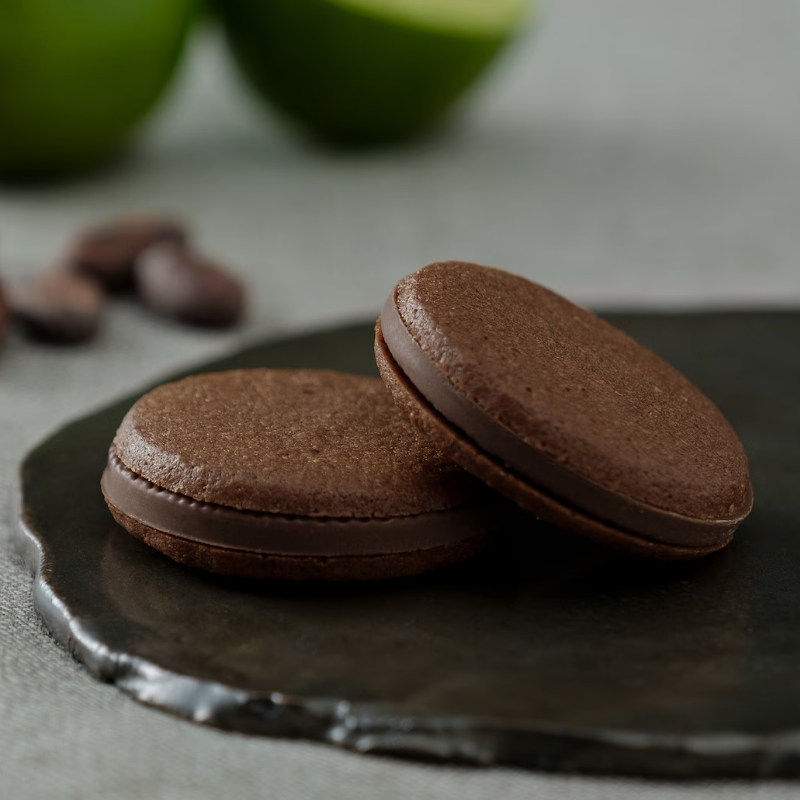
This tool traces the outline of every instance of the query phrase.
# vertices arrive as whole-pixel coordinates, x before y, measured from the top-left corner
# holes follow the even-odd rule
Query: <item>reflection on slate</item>
[[[651,775],[800,776],[800,511],[800,313],[705,315],[617,315],[611,320],[677,365],[718,403],[741,435],[752,460],[756,508],[727,550],[696,563],[653,563],[599,548],[521,515],[489,560],[399,582],[370,586],[309,587],[228,580],[180,567],[123,532],[107,513],[98,483],[112,435],[134,397],[67,427],[33,450],[22,466],[23,526],[18,540],[38,578],[34,584],[36,606],[57,638],[98,677],[115,683],[140,700],[202,723],[259,734],[310,738],[366,752],[472,763],[502,763],[544,769]],[[205,367],[323,367],[374,374],[371,324],[255,347]]]

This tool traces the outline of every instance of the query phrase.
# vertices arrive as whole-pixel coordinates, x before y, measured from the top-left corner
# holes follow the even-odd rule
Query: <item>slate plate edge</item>
[[[55,429],[29,451],[21,463],[13,506],[17,523],[12,542],[32,575],[33,606],[52,635],[95,679],[112,684],[142,704],[165,711],[183,719],[223,730],[255,735],[302,739],[328,744],[359,753],[474,766],[504,765],[554,772],[684,779],[715,778],[800,778],[800,729],[762,736],[720,732],[706,735],[664,735],[608,730],[583,730],[533,723],[512,727],[484,719],[464,717],[399,717],[388,708],[368,703],[351,703],[344,699],[299,697],[280,692],[254,693],[223,684],[177,674],[150,661],[110,650],[59,599],[46,577],[53,572],[53,555],[27,525],[23,499],[24,474],[28,459],[42,444],[85,417]],[[228,358],[260,345],[256,343],[163,380],[170,380],[202,370],[211,371]],[[90,417],[117,405],[118,400],[91,412]]]

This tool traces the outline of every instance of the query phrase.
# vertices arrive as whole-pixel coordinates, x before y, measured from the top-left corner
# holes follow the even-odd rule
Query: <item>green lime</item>
[[[0,174],[19,177],[46,176],[74,171],[106,157],[118,147],[152,107],[171,77],[195,12],[195,0],[0,0]]]
[[[263,97],[280,110],[321,137],[344,143],[357,144],[396,140],[415,135],[434,124],[474,80],[520,28],[530,9],[530,0],[214,0],[238,65]]]

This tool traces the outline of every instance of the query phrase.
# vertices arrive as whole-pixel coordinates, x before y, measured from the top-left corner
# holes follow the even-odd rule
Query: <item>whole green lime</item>
[[[107,157],[121,144],[152,107],[169,80],[179,59],[189,26],[195,15],[195,0],[0,0],[0,175],[22,177],[49,176],[77,170]]]
[[[530,0],[214,0],[239,68],[267,101],[321,137],[342,143],[363,144],[404,139],[423,131],[438,121],[520,28],[529,11]]]

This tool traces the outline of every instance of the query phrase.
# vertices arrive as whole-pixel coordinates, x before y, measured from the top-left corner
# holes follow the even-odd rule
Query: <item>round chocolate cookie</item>
[[[753,506],[747,459],[738,437],[713,403],[675,369],[621,331],[542,286],[500,270],[460,261],[433,264],[401,280],[384,306],[376,331],[375,353],[383,379],[401,408],[444,454],[525,509],[552,524],[636,553],[667,559],[694,559],[723,547]]]
[[[133,535],[180,563],[227,575],[302,580],[368,580],[407,576],[460,561],[482,551],[503,519],[502,501],[436,450],[398,411],[380,379],[324,371],[255,369],[200,375],[160,386],[140,399],[125,417],[114,439],[101,486],[112,515]]]

